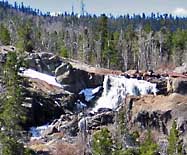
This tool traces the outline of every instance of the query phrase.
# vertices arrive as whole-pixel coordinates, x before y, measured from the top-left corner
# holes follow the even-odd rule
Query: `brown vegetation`
[[[55,155],[82,155],[83,153],[83,149],[82,149],[83,147],[78,144],[74,144],[62,143],[58,143],[55,148],[56,148],[56,151],[52,154]]]

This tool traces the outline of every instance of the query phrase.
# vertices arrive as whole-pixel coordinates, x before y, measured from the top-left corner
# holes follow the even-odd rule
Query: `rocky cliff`
[[[26,53],[24,58],[27,64],[27,68],[21,68],[21,75],[27,78],[28,82],[24,85],[25,91],[25,102],[23,106],[27,107],[28,119],[27,123],[24,125],[25,129],[31,133],[30,140],[26,142],[31,148],[37,151],[49,152],[53,152],[56,145],[62,143],[75,144],[82,135],[89,139],[94,131],[98,130],[104,126],[108,127],[112,132],[117,128],[118,116],[121,110],[125,109],[124,116],[127,122],[126,127],[130,133],[137,132],[140,134],[140,140],[145,130],[150,129],[156,133],[158,142],[165,140],[166,142],[173,121],[177,121],[177,127],[180,132],[180,136],[183,140],[185,146],[187,143],[185,139],[186,135],[187,109],[187,98],[186,94],[187,86],[187,78],[185,73],[170,72],[136,71],[132,71],[124,72],[92,67],[73,60],[64,59],[50,53]],[[6,59],[7,50],[0,53],[0,63],[3,64]],[[124,142],[124,146],[131,141],[127,138]],[[3,92],[3,86],[0,91]],[[36,146],[42,145],[42,148]],[[41,125],[45,126],[37,127]]]

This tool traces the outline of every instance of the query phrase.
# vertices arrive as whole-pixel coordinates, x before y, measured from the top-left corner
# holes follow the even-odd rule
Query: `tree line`
[[[109,16],[102,14],[99,16],[87,14],[80,16],[74,12],[61,14],[55,17],[50,15],[50,13],[39,13],[38,9],[33,9],[29,6],[25,7],[23,3],[20,5],[17,4],[11,5],[6,1],[0,1],[0,17],[1,21],[0,34],[1,32],[0,38],[1,44],[7,45],[9,44],[14,45],[21,50],[31,52],[34,50],[52,52],[68,58],[80,60],[81,61],[95,66],[113,69],[119,69],[125,71],[129,69],[146,69],[146,70],[159,68],[165,66],[177,66],[181,65],[186,61],[187,55],[187,49],[186,45],[187,39],[187,18],[183,17],[175,17],[169,14],[158,14],[153,13],[149,16],[146,16],[144,12],[140,15],[126,15],[117,17]]]

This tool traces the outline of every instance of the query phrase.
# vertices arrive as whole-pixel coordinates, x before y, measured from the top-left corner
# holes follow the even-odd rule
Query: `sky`
[[[16,0],[17,4],[22,2],[26,5],[30,5],[32,8],[36,8],[41,10],[43,12],[48,12],[48,11],[52,13],[59,12],[66,12],[64,11],[71,13],[73,7],[74,12],[80,14],[81,12],[81,1],[83,1],[85,5],[84,9],[87,13],[99,15],[103,13],[109,15],[111,14],[115,16],[123,15],[128,13],[132,15],[133,13],[138,14],[145,13],[150,16],[151,12],[163,14],[163,13],[167,13],[179,16],[183,16],[187,17],[187,0]],[[9,3],[14,4],[15,0],[8,0]]]

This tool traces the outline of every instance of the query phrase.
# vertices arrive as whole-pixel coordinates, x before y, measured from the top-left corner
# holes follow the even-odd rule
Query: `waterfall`
[[[93,110],[94,111],[98,111],[98,109],[103,108],[116,109],[119,105],[125,98],[128,95],[132,95],[137,96],[141,95],[152,94],[156,95],[157,90],[156,88],[156,84],[148,82],[143,80],[139,80],[132,78],[129,79],[123,76],[106,75],[103,82],[103,90],[104,88],[102,95],[97,101],[96,105]]]

